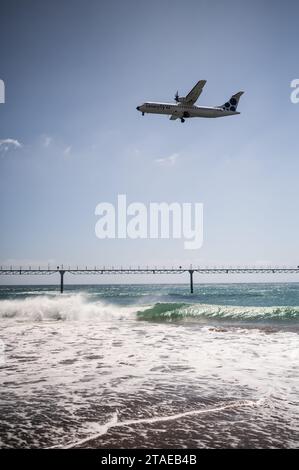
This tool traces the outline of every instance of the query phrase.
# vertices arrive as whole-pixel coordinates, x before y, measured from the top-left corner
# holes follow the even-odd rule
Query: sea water
[[[195,294],[189,295],[187,285],[115,285],[67,286],[64,294],[58,294],[56,286],[1,286],[0,291],[0,410],[0,446],[17,448],[80,447],[119,448],[213,448],[226,447],[273,448],[298,447],[299,440],[299,283],[285,284],[203,284],[195,287]]]

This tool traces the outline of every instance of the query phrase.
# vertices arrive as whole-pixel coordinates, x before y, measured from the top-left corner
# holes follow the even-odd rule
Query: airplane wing
[[[197,100],[202,92],[204,85],[205,87],[206,81],[207,80],[201,80],[197,82],[197,83],[188,94],[185,98],[184,102],[190,105],[193,105]]]

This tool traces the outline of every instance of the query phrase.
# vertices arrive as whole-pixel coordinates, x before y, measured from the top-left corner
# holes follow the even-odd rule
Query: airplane
[[[200,80],[185,97],[180,97],[178,91],[176,92],[175,97],[176,104],[172,103],[154,102],[146,102],[136,108],[144,116],[145,113],[161,114],[166,115],[170,115],[170,120],[180,119],[183,124],[186,118],[199,117],[212,118],[228,116],[240,114],[237,110],[238,103],[240,98],[244,92],[242,91],[235,94],[226,102],[223,105],[211,107],[196,106],[195,103],[201,94],[207,80]]]

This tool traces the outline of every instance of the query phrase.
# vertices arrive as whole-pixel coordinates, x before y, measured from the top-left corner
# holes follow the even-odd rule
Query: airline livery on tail
[[[240,114],[237,110],[238,103],[241,96],[244,92],[241,91],[232,96],[229,100],[222,105],[218,106],[210,107],[196,106],[195,103],[201,94],[204,86],[206,84],[206,80],[200,80],[185,97],[180,97],[177,91],[175,98],[176,104],[172,103],[152,102],[147,102],[135,108],[143,114],[148,113],[170,115],[170,120],[180,119],[183,124],[186,118],[197,117],[214,118]]]

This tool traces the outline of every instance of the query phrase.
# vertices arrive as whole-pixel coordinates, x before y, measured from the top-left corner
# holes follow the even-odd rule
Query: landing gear
[[[181,118],[181,123],[184,123],[185,121],[185,119],[183,118]]]
[[[144,114],[146,113],[142,112],[142,116],[146,115]]]

